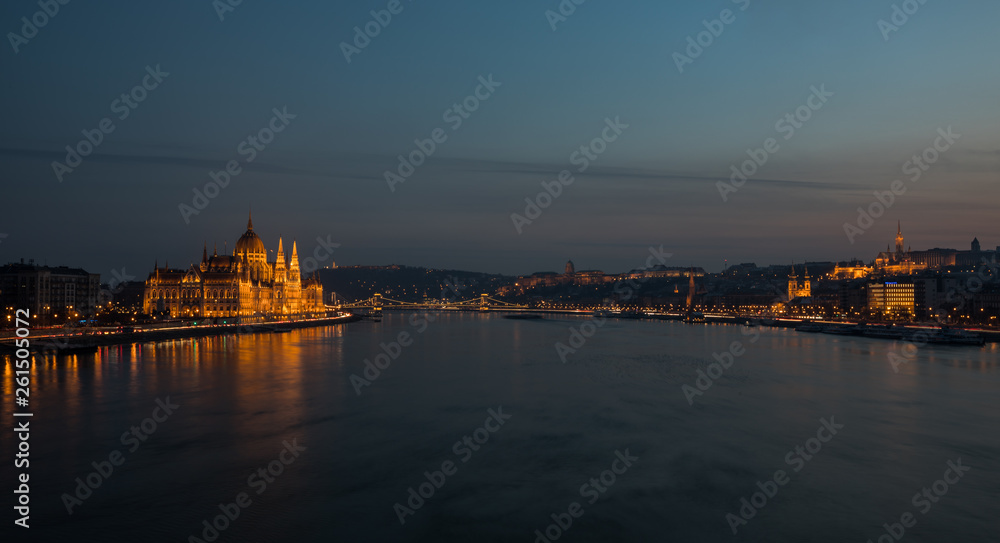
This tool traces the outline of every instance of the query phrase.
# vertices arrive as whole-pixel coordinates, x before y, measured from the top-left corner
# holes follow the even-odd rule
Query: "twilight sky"
[[[215,2],[68,2],[27,40],[15,37],[40,8],[36,1],[15,0],[0,5],[3,122],[0,126],[0,262],[32,258],[53,265],[82,266],[108,280],[115,269],[144,279],[156,259],[179,267],[200,259],[203,242],[232,245],[245,228],[247,209],[253,207],[255,229],[272,249],[280,236],[297,239],[303,257],[318,247],[317,237],[340,244],[333,257],[339,265],[391,263],[518,274],[560,269],[568,257],[580,268],[619,272],[643,265],[651,244],[672,253],[674,265],[722,269],[723,261],[765,264],[807,260],[872,259],[894,236],[898,219],[912,248],[967,247],[975,235],[989,248],[1000,245],[1000,217],[996,214],[1000,176],[1000,32],[1000,4],[993,0],[929,0],[903,22],[890,0],[821,2],[742,0],[629,1],[587,0],[561,21],[545,12],[560,10],[560,1],[400,1],[401,10],[347,61],[341,43],[355,43],[355,27],[378,27],[369,11],[387,10],[390,1],[246,1],[219,16]],[[843,228],[897,179],[907,189],[852,245]],[[575,180],[533,221],[517,230],[511,217],[567,169]],[[441,139],[431,157],[391,191],[384,174],[438,129]],[[106,118],[115,128],[61,181],[52,167]],[[737,192],[721,197],[718,185],[772,137],[777,148]],[[197,215],[180,213],[230,160],[241,170]],[[691,38],[709,42],[704,20],[720,34],[677,69]],[[269,126],[282,129],[251,155],[245,140]],[[904,170],[915,153],[934,158],[915,182]],[[605,135],[593,159],[582,173],[579,147]],[[450,108],[476,93],[485,98],[465,119]],[[151,90],[139,89],[133,109],[119,99],[145,80]],[[938,134],[949,127],[961,137],[947,141]],[[778,122],[798,109],[803,121]],[[296,117],[273,120],[275,107]],[[617,118],[628,128],[605,129]],[[911,10],[917,1],[894,2]]]

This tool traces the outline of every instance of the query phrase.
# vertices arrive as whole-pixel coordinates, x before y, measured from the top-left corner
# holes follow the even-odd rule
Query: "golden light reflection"
[[[296,329],[290,332],[232,335],[104,347],[92,355],[36,356],[32,365],[32,405],[47,406],[51,419],[74,429],[76,440],[87,439],[85,426],[79,423],[110,402],[121,400],[138,418],[148,411],[147,399],[170,395],[181,402],[185,424],[223,432],[215,438],[252,441],[310,424],[309,413],[316,414],[317,401],[325,412],[344,412],[343,405],[355,400],[352,392],[346,397],[338,387],[347,367],[356,367],[359,360],[344,361],[345,344],[363,333],[340,326]],[[785,329],[760,329],[760,340],[752,345],[740,326],[693,326],[680,323],[666,323],[657,333],[668,335],[686,348],[696,344],[701,356],[710,360],[713,352],[720,352],[734,340],[743,341],[748,353],[736,362],[747,372],[770,371],[779,378],[767,389],[774,392],[775,405],[795,405],[828,395],[832,386],[849,399],[862,392],[852,390],[860,376],[876,381],[878,389],[890,395],[895,403],[884,408],[884,417],[907,418],[906,406],[925,400],[928,392],[968,382],[967,373],[995,373],[1000,365],[1000,343],[978,348],[928,346],[918,350],[915,360],[893,372],[886,354],[900,351],[906,342],[835,336],[808,336]],[[538,346],[537,326],[503,320],[503,334],[488,320],[499,318],[473,313],[439,316],[426,333],[466,340],[454,331],[471,332],[470,342],[484,354],[478,362],[488,371],[498,359],[519,365],[524,349]],[[13,395],[13,356],[4,356],[3,383],[0,388],[7,399]],[[386,316],[384,326],[409,327],[408,314]],[[510,373],[515,389],[527,391],[531,388],[522,371]],[[627,348],[654,351],[664,345],[652,342]],[[551,355],[551,343],[545,343],[546,352],[531,356]],[[515,355],[504,357],[500,351],[512,348]],[[600,332],[613,343],[613,332]],[[511,343],[497,347],[501,336]],[[257,451],[244,451],[247,457],[257,457]]]

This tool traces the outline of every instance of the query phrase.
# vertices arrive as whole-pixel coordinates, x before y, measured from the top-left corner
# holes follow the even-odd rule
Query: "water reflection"
[[[247,489],[247,475],[274,459],[285,440],[296,439],[308,449],[224,534],[230,541],[397,540],[403,541],[524,540],[574,497],[579,483],[603,469],[610,451],[629,446],[643,458],[639,465],[589,510],[573,540],[733,540],[722,517],[762,477],[782,467],[783,453],[815,432],[818,417],[841,416],[848,428],[758,517],[746,540],[766,541],[767,533],[782,532],[791,540],[827,541],[866,540],[923,484],[922,477],[956,454],[966,455],[984,479],[969,478],[923,528],[925,540],[972,539],[988,522],[975,513],[996,491],[987,474],[1000,472],[1000,437],[985,430],[998,424],[995,406],[1000,351],[995,343],[982,348],[925,347],[895,373],[887,355],[903,352],[904,343],[763,329],[752,344],[742,327],[610,320],[563,364],[555,349],[584,318],[559,316],[538,321],[514,321],[476,313],[437,314],[422,333],[416,330],[410,314],[387,313],[382,323],[362,322],[344,326],[104,347],[94,354],[36,358],[32,370],[32,460],[45,467],[32,474],[40,535],[98,542],[110,532],[131,541],[186,540],[218,505]],[[391,508],[428,471],[451,457],[453,443],[482,424],[485,409],[501,405],[514,416],[405,527],[398,524]],[[125,451],[125,464],[70,517],[58,498],[113,450]],[[680,389],[738,340],[747,351],[691,406]],[[359,396],[349,379],[403,331],[414,340]],[[120,436],[151,415],[157,399],[168,398],[181,407],[133,452],[123,445]],[[13,360],[4,358],[2,433],[5,444],[12,437]]]

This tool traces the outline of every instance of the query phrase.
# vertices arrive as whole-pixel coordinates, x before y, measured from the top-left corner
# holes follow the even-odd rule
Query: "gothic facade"
[[[252,216],[248,221],[247,230],[238,240],[231,255],[208,254],[206,243],[201,263],[184,269],[156,268],[146,281],[144,293],[144,313],[167,312],[171,317],[240,318],[244,323],[274,318],[316,317],[325,315],[322,287],[318,279],[314,277],[302,280],[296,246],[294,240],[290,260],[286,260],[282,242],[279,238],[276,260],[269,263],[263,240],[253,231]]]

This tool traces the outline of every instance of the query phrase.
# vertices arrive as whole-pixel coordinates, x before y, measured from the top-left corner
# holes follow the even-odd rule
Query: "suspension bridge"
[[[385,310],[447,310],[470,311],[533,311],[526,305],[515,304],[494,298],[487,294],[483,294],[476,298],[461,301],[441,300],[425,300],[421,302],[405,302],[384,297],[380,294],[375,294],[370,298],[350,303],[345,303],[330,307],[331,309],[346,310],[364,310],[378,312]]]

